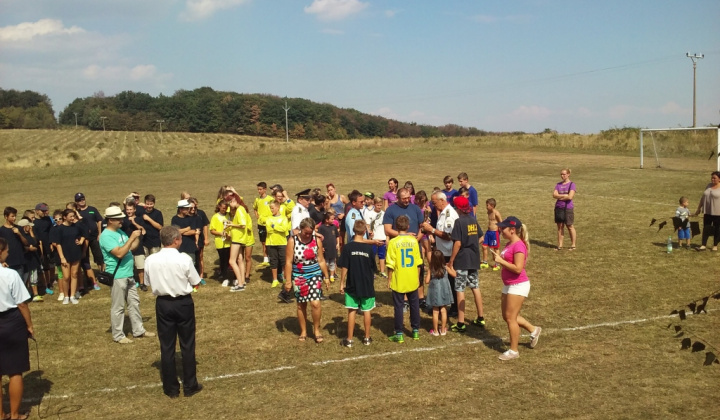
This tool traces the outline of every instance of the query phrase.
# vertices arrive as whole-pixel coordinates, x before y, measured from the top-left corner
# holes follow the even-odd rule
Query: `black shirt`
[[[162,226],[164,225],[162,212],[154,208],[152,212],[147,212],[143,208],[142,214],[138,210],[135,217],[140,217],[143,222],[146,233],[143,242],[144,247],[153,248],[160,247],[161,245],[159,233],[159,229],[157,229],[149,222],[143,219],[145,214],[154,221]]]
[[[41,218],[36,218],[34,221],[33,231],[37,240],[41,242],[43,252],[46,256],[50,251],[50,230],[53,225],[52,220],[49,216],[45,216]]]
[[[18,266],[23,266],[25,263],[25,258],[24,256],[25,252],[24,245],[16,234],[12,230],[12,228],[8,228],[4,226],[0,226],[0,237],[4,238],[7,241],[9,253],[5,263],[11,268]],[[22,228],[16,226],[17,230],[21,230]]]
[[[338,267],[347,268],[347,274],[345,288],[345,292],[350,294],[354,297],[360,298],[375,297],[374,282],[374,274],[376,270],[375,257],[371,244],[354,241],[344,245],[338,263]]]
[[[88,206],[83,210],[78,209],[86,228],[88,233],[88,239],[97,239],[99,234],[98,226],[98,222],[102,222],[103,218],[99,212],[94,206]]]
[[[189,216],[183,217],[182,218],[176,215],[171,219],[171,224],[181,229],[188,227],[192,229],[200,229],[201,227],[198,218]],[[193,255],[198,249],[196,245],[195,235],[186,235],[182,234],[182,242],[178,250],[181,252]]]
[[[81,245],[77,245],[75,241],[83,236],[82,230],[76,224],[67,226],[61,225],[58,232],[59,244],[62,248],[64,258],[69,263],[80,261],[82,258],[83,254]]]
[[[337,259],[337,238],[339,234],[338,228],[332,224],[331,225],[321,224],[318,228],[318,233],[323,235],[323,240],[324,256],[326,260],[332,260]]]
[[[479,228],[476,218],[470,215],[460,213],[459,217],[455,222],[451,235],[451,239],[456,242],[459,241],[461,246],[454,260],[453,267],[456,270],[478,270],[480,265],[479,242],[479,238],[482,234],[482,230]]]
[[[200,249],[204,248],[204,242],[205,238],[204,233],[204,227],[209,225],[210,223],[209,219],[204,211],[200,209],[196,209],[196,214],[194,217],[198,220],[196,221],[200,226],[200,235],[198,243],[199,250]]]
[[[139,230],[132,222],[128,216],[122,220],[121,230],[129,236],[136,230]],[[134,250],[130,251],[133,256],[144,255],[143,240],[142,234],[138,239],[139,241],[138,245]],[[143,225],[139,216],[135,215],[133,217],[138,225]]]
[[[24,255],[26,268],[29,271],[36,270],[40,268],[39,250],[31,251],[27,250]],[[37,240],[29,234],[22,231],[21,232],[28,243],[28,245],[32,246],[37,247]]]

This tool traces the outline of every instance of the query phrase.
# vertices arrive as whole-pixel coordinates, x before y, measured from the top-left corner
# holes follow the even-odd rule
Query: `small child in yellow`
[[[391,239],[387,245],[386,265],[388,270],[388,286],[392,291],[394,310],[394,324],[395,334],[389,337],[390,341],[404,343],[403,324],[403,316],[404,302],[406,295],[410,308],[410,318],[413,340],[419,340],[420,317],[418,292],[419,284],[419,270],[423,262],[418,241],[414,234],[408,233],[409,223],[409,217],[402,215],[395,220],[395,225],[400,235]]]
[[[280,286],[282,283],[279,279],[279,275],[282,276],[282,270],[285,264],[287,239],[287,235],[290,230],[290,223],[286,217],[280,213],[280,205],[274,201],[269,204],[271,215],[265,219],[265,225],[267,230],[266,247],[273,279],[271,286],[273,288]]]

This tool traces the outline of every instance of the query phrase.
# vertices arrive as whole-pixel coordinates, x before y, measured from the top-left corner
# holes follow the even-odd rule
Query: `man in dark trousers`
[[[165,226],[160,231],[160,239],[163,248],[158,253],[148,256],[145,265],[145,281],[156,297],[156,319],[161,352],[161,375],[164,393],[171,398],[179,397],[180,387],[177,377],[175,362],[176,340],[179,336],[183,370],[183,389],[185,397],[189,397],[201,391],[204,387],[197,382],[196,371],[195,344],[195,322],[194,303],[191,296],[193,289],[201,280],[189,255],[178,252],[182,242],[182,235],[176,226]]]

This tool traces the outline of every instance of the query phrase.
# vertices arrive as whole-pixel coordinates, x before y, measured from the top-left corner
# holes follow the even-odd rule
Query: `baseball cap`
[[[496,225],[501,228],[508,227],[518,228],[522,227],[522,222],[517,218],[513,216],[509,216],[501,222]]]
[[[368,198],[374,199],[375,197],[374,193],[367,191],[369,192],[365,192],[363,195]]]
[[[46,211],[50,210],[49,209],[47,204],[43,203],[39,203],[35,206],[35,210]]]
[[[470,212],[471,210],[470,204],[468,198],[467,198],[463,196],[456,196],[453,201],[456,208],[466,213]]]
[[[75,202],[77,202],[85,200],[85,197],[83,193],[79,192],[75,194]]]

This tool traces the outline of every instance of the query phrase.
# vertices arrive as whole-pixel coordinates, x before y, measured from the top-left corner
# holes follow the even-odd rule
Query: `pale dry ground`
[[[63,307],[53,300],[31,306],[40,347],[42,381],[34,371],[27,374],[26,397],[36,402],[42,395],[41,416],[74,410],[60,418],[128,418],[164,415],[170,418],[290,418],[311,416],[321,418],[675,418],[686,415],[717,419],[717,388],[720,366],[702,366],[704,354],[680,350],[680,341],[667,327],[673,319],[658,318],[719,288],[717,254],[677,250],[668,256],[663,250],[669,231],[648,227],[650,218],[672,216],[679,195],[689,195],[693,210],[714,166],[701,159],[667,159],[667,170],[638,169],[638,157],[522,149],[512,142],[492,144],[486,139],[404,140],[292,143],[265,141],[266,146],[207,136],[207,147],[187,146],[197,155],[140,160],[124,159],[41,169],[5,169],[2,184],[3,204],[23,209],[45,200],[56,209],[81,190],[100,211],[112,200],[120,200],[132,190],[155,194],[168,221],[180,191],[191,191],[210,214],[218,186],[231,183],[251,202],[257,180],[281,184],[293,192],[333,181],[344,195],[354,188],[382,192],[389,177],[413,181],[418,190],[440,186],[443,175],[467,171],[481,198],[496,197],[502,215],[515,215],[529,225],[533,244],[528,269],[533,287],[522,313],[546,330],[535,351],[521,346],[521,359],[506,364],[497,360],[501,341],[508,333],[499,311],[500,278],[496,272],[480,274],[488,326],[485,333],[473,328],[466,336],[429,337],[430,320],[424,316],[421,340],[398,345],[383,339],[392,329],[392,302],[383,281],[377,281],[378,301],[385,304],[373,312],[373,346],[344,349],[337,344],[345,329],[345,315],[336,286],[323,308],[324,344],[298,343],[294,305],[277,304],[266,274],[255,268],[248,292],[232,295],[213,281],[194,296],[198,323],[198,372],[207,389],[194,398],[171,401],[162,395],[158,376],[159,347],[154,339],[123,347],[112,343],[108,330],[109,295],[107,287],[84,298],[79,306]],[[571,166],[578,187],[577,206],[578,251],[553,252],[555,241],[551,193],[561,167]],[[718,301],[711,298],[707,314],[692,316],[682,324],[718,348]],[[149,330],[155,330],[153,297],[142,293],[142,309]],[[643,319],[650,320],[577,330],[567,328]],[[205,261],[211,267],[216,258],[211,245]],[[128,143],[118,142],[117,149],[130,150]],[[468,319],[476,314],[470,298]],[[37,362],[33,349],[31,359],[34,370]]]

